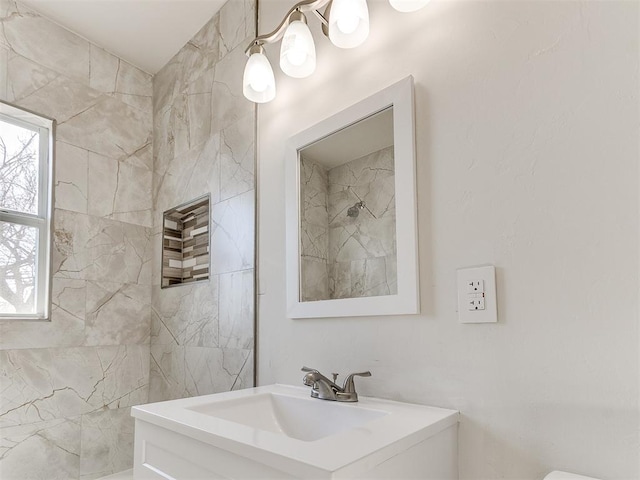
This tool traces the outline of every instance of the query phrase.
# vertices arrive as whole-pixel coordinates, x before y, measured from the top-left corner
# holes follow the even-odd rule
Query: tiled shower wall
[[[255,35],[255,10],[253,1],[231,0],[213,17],[153,79],[154,114],[154,163],[153,199],[154,217],[150,402],[244,388],[253,385],[254,302],[254,144],[255,109],[242,95],[241,82],[246,57],[243,50]],[[211,201],[211,275],[207,281],[160,289],[160,263],[162,244],[162,212],[209,193]]]
[[[251,386],[253,379],[254,178],[254,109],[239,90],[244,60],[243,46],[252,38],[255,14],[253,3],[231,0],[153,80],[150,76],[11,0],[0,0],[0,98],[57,120],[53,300],[51,323],[0,323],[0,477],[4,479],[92,479],[131,467],[133,432],[129,406],[152,401]],[[162,211],[209,192],[212,200],[212,279],[208,282],[160,291],[160,235]]]
[[[329,217],[328,240],[328,270],[330,298],[349,298],[397,294],[397,286],[395,200],[395,178],[393,145],[331,169],[327,172],[328,182],[328,213]],[[356,219],[347,215],[348,209],[363,200],[366,208],[360,210]]]
[[[328,170],[322,165],[307,158],[301,158],[301,194],[304,204],[302,211],[301,232],[302,254],[301,265],[302,301],[386,295],[397,294],[397,276],[395,218],[395,183],[393,145]],[[361,200],[365,203],[365,208],[358,210],[358,217],[347,216],[348,210]]]
[[[51,322],[0,322],[0,477],[4,479],[91,479],[130,467],[133,424],[129,415],[130,406],[148,401],[151,281],[152,171],[152,77],[13,1],[0,0],[0,98],[57,120],[53,265],[53,305]]]

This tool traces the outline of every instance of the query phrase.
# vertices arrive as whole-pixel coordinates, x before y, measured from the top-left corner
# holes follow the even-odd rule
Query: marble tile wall
[[[303,201],[301,224],[301,296],[304,301],[397,294],[397,277],[395,223],[395,184],[393,146],[381,150],[328,170],[322,165],[307,158],[301,158],[301,197]],[[364,208],[358,210],[358,217],[348,216],[348,210],[358,202],[364,202]]]
[[[158,401],[249,387],[253,385],[254,307],[255,137],[255,107],[242,96],[240,81],[246,60],[244,49],[255,35],[255,4],[253,0],[232,0],[227,3],[168,63],[153,79],[154,145],[153,195],[153,267],[150,390],[149,401]],[[205,194],[211,197],[211,272],[208,280],[161,289],[162,212]]]
[[[329,248],[328,261],[329,293],[331,298],[347,298],[397,294],[396,238],[395,223],[395,184],[393,146],[391,146],[327,171],[328,185],[328,242]],[[360,209],[357,218],[347,215],[349,208],[362,201],[365,207]]]
[[[327,170],[323,165],[301,155],[300,164],[300,194],[303,204],[301,210],[300,232],[301,238],[301,264],[300,268],[301,294],[301,301],[313,301],[331,298],[329,292],[329,225],[328,194],[329,190]]]
[[[131,406],[148,401],[149,382],[152,258],[151,251],[153,157],[152,152],[152,77],[12,0],[0,0],[0,99],[56,119],[55,198],[53,245],[52,313],[50,322],[0,322],[0,478],[5,479],[92,479],[130,467],[133,423],[128,413]]]
[[[396,236],[395,223],[395,184],[393,146],[391,146],[327,171],[328,184],[329,248],[329,266],[328,271],[330,298],[347,298],[397,294]],[[355,218],[347,215],[348,208],[361,201],[366,205]]]

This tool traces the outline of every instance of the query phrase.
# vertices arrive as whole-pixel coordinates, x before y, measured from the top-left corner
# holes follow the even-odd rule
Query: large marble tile
[[[383,218],[329,229],[329,260],[341,262],[391,255],[395,255],[396,248],[395,231],[395,218],[390,217]]]
[[[150,401],[154,401],[179,398],[217,393],[248,386],[249,381],[247,367],[251,368],[252,350],[173,346],[169,345],[154,345],[151,352],[152,358],[150,385]]]
[[[396,211],[395,206],[395,175],[391,176],[385,176],[365,185],[353,187],[353,191],[356,196],[365,202],[367,212],[374,218],[378,218],[394,216]]]
[[[126,345],[128,346],[10,350],[0,351],[0,377],[2,393],[0,400],[0,426],[10,426],[75,416],[107,409],[120,408],[146,402],[148,395],[149,361],[149,346]]]
[[[212,205],[220,201],[220,166],[218,153],[220,148],[220,135],[214,135],[206,142],[169,162],[165,172],[154,177],[154,206],[157,211],[165,211],[204,195],[209,194]]]
[[[354,297],[351,276],[351,261],[344,262],[333,262],[328,265],[328,276],[329,298],[333,299],[350,298]]]
[[[89,63],[90,45],[87,41],[48,19],[42,17],[22,4],[10,2],[10,11],[5,13],[1,20],[5,40],[15,52],[35,62],[88,85],[89,75]]]
[[[58,122],[57,134],[59,139],[107,157],[129,163],[139,164],[145,162],[151,162],[152,158],[150,149],[152,122],[151,116],[114,98],[104,95],[99,101],[70,117]],[[145,165],[150,169],[152,165]]]
[[[212,273],[222,273],[253,268],[254,264],[254,190],[245,193],[214,205],[212,209],[212,236],[211,241]]]
[[[242,92],[242,77],[246,60],[243,44],[233,50],[215,65],[215,72],[212,93],[212,129],[222,129],[237,122],[244,117],[252,114],[255,109],[255,104],[246,99]],[[247,38],[247,44],[252,40]]]
[[[79,346],[84,344],[85,312],[86,282],[81,280],[53,277],[51,290],[52,300],[50,321],[44,322],[0,322],[0,349],[16,349]]]
[[[62,124],[91,109],[108,98],[102,93],[92,89],[87,85],[19,55],[14,55],[9,58],[7,80],[8,100],[22,107],[48,117],[56,119],[58,125]],[[85,148],[84,144],[67,140],[58,134],[57,139]],[[104,134],[104,130],[100,133]]]
[[[63,480],[78,479],[80,470],[80,453],[81,449],[80,426],[80,417],[64,419],[59,419],[22,425],[0,428],[0,477],[4,480]]]
[[[220,199],[224,200],[248,191],[255,189],[255,144],[254,140],[255,130],[255,120],[253,116],[248,116],[220,131],[220,148],[219,152],[220,174]]]
[[[151,285],[151,252],[150,229],[141,226],[64,211],[59,211],[55,218],[53,250],[53,271],[60,277],[147,285]]]
[[[300,169],[300,182],[302,190],[309,188],[322,192],[328,192],[328,188],[329,182],[327,169],[317,162],[303,156],[301,156]]]
[[[328,171],[329,185],[329,192],[330,194],[345,188],[366,185],[384,177],[394,175],[394,170],[393,147],[386,148],[334,168]]]
[[[301,221],[303,225],[314,225],[328,228],[329,224],[328,199],[326,192],[309,187],[304,187],[301,192],[301,196],[303,203],[301,211]]]
[[[87,214],[88,190],[88,162],[89,152],[74,146],[61,142],[57,142],[56,146],[54,183],[55,189],[55,208],[62,209]]]
[[[148,227],[152,227],[152,175],[151,171],[114,160],[91,152],[88,158],[88,214]]]
[[[110,345],[143,344],[148,343],[150,335],[151,313],[151,291],[148,285],[125,284],[88,281],[87,285],[86,302],[86,323],[85,332],[87,345]]]
[[[184,104],[186,109],[185,120],[187,123],[187,127],[186,131],[188,135],[188,148],[192,148],[209,140],[211,133],[211,97],[214,69],[208,69],[198,79],[188,84],[185,91],[186,98]],[[178,155],[179,153],[178,148],[176,148]]]
[[[225,3],[220,10],[218,14],[219,17],[218,26],[220,40],[219,41],[220,59],[237,47],[246,48],[249,42],[245,41],[247,37],[253,34],[255,20],[252,18],[254,4],[238,0],[232,0]]]
[[[166,174],[171,162],[175,157],[175,138],[173,128],[172,108],[168,108],[154,112],[153,123],[153,150],[154,194],[154,199],[159,185],[155,180],[155,177],[161,178]]]
[[[134,430],[134,420],[130,415],[130,408],[122,408],[83,415],[81,422],[81,441],[80,480],[92,480],[131,468],[133,464]]]
[[[151,329],[152,343],[157,345],[164,344],[210,347],[219,346],[218,306],[219,296],[218,276],[212,276],[209,280],[191,285],[187,284],[163,289],[154,286],[152,296],[152,325]]]
[[[97,90],[111,95],[125,103],[146,112],[150,115],[152,111],[152,76],[110,53],[92,44],[90,50],[90,86]]]
[[[303,222],[301,226],[300,236],[301,244],[301,255],[307,258],[311,257],[320,260],[327,261],[329,257],[329,229],[325,226],[318,226],[314,224],[308,224]]]
[[[220,275],[219,306],[219,343],[221,347],[228,348],[253,349],[254,339],[254,270],[245,270],[247,271],[236,272]]]
[[[311,301],[326,300],[330,298],[329,293],[329,288],[328,267],[326,261],[317,258],[301,257],[301,272],[300,276],[301,286],[301,301]]]

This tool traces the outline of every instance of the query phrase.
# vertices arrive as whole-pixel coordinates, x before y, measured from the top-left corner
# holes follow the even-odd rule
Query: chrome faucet
[[[316,370],[306,367],[302,367],[302,372],[307,372],[303,379],[303,383],[308,386],[312,387],[311,392],[311,397],[326,400],[346,402],[358,402],[358,396],[355,387],[354,376],[371,377],[371,371],[350,374],[346,379],[342,388],[335,383],[338,373],[333,373],[333,382]]]

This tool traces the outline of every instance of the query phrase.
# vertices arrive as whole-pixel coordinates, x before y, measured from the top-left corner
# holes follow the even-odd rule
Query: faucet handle
[[[354,376],[368,377],[372,376],[370,371],[365,371],[367,372],[354,373],[350,374],[345,381],[343,389],[345,393],[355,393],[356,391],[355,389]]]
[[[319,373],[318,370],[314,369],[304,366],[301,369],[301,371],[306,372],[315,372]]]

